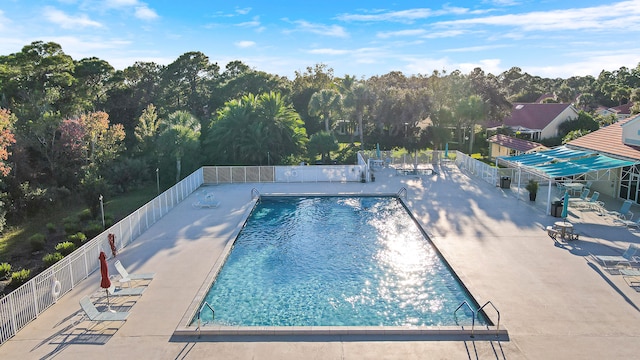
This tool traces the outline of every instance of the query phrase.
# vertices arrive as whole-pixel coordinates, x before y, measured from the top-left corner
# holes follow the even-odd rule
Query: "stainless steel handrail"
[[[499,334],[500,317],[500,313],[493,303],[491,301],[487,301],[486,303],[479,308],[478,309],[478,316],[481,310],[482,311],[483,308],[488,305],[491,305],[497,313],[498,317],[496,328],[496,336],[500,335]]]
[[[251,198],[252,200],[256,198],[260,198],[260,193],[256,188],[252,188],[251,193]]]
[[[474,331],[475,323],[476,313],[466,300],[465,300],[458,306],[454,312],[454,316],[459,309],[465,305],[471,312],[473,316],[472,317],[472,321],[471,336],[473,339],[474,335]]]
[[[200,337],[201,333],[201,314],[205,307],[205,306],[209,308],[212,312],[212,319],[216,318],[215,317],[215,311],[211,305],[206,302],[204,302],[200,309],[199,308],[197,320],[198,324],[197,328],[198,332],[198,337]]]

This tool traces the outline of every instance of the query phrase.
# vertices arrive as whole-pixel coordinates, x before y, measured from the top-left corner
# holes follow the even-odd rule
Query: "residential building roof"
[[[541,130],[548,126],[548,125],[566,109],[572,105],[568,103],[514,103],[511,115],[504,120],[504,125],[511,127],[523,127],[529,129],[536,129]]]
[[[640,114],[634,117],[622,120],[581,137],[567,143],[568,146],[581,149],[592,150],[602,154],[620,158],[621,157],[631,159],[640,160],[640,146],[627,145],[623,141],[623,130],[622,126],[626,123],[640,118]]]
[[[539,143],[517,138],[510,137],[506,135],[501,134],[497,134],[489,138],[488,141],[517,151],[525,153],[539,148],[542,149],[546,149],[546,147]]]
[[[630,102],[629,103],[614,107],[611,108],[615,113],[620,115],[624,114],[628,115],[632,113],[631,112],[630,110],[634,103]]]

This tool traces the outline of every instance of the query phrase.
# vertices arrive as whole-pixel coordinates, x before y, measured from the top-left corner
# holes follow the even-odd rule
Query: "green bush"
[[[64,229],[66,234],[74,234],[80,231],[81,231],[81,227],[79,223],[80,222],[74,221],[65,222],[64,225]]]
[[[76,248],[76,246],[73,242],[67,241],[59,243],[55,246],[55,250],[60,253],[64,256],[68,255],[73,252]]]
[[[101,222],[91,222],[84,227],[83,231],[88,239],[91,239],[103,232],[103,228]]]
[[[37,233],[28,238],[31,246],[32,251],[39,251],[43,249],[44,249],[45,245],[45,235],[44,235],[40,233]]]
[[[57,230],[57,226],[53,223],[50,222],[49,224],[48,222],[46,226],[50,234],[51,233],[55,233]]]
[[[49,267],[59,261],[63,259],[64,257],[61,253],[57,252],[53,253],[52,253],[45,255],[42,259],[42,260],[45,264],[46,267]]]
[[[78,219],[81,221],[86,221],[94,219],[94,218],[89,210],[90,209],[85,209],[78,215]]]
[[[114,223],[114,218],[113,214],[111,214],[107,213],[106,215],[105,213],[105,228],[107,228],[111,227]]]
[[[11,271],[11,266],[10,264],[5,262],[6,263],[0,263],[0,279],[4,279],[8,276]]]
[[[28,281],[30,276],[30,270],[28,269],[24,269],[16,272],[13,272],[11,276],[11,284],[16,287],[21,285]]]
[[[77,234],[70,235],[66,238],[71,242],[73,243],[77,246],[81,246],[87,239],[87,237],[84,233],[80,232],[75,233]]]

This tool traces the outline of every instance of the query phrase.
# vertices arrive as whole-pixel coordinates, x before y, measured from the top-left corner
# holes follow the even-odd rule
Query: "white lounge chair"
[[[139,296],[143,294],[143,293],[146,289],[146,287],[129,288],[117,288],[112,283],[112,286],[107,289],[106,289],[110,297],[111,296]]]
[[[632,287],[639,287],[640,285],[640,270],[638,269],[623,268],[619,270],[620,274],[623,275],[623,278],[628,285]]]
[[[593,195],[587,200],[582,200],[576,199],[576,201],[570,201],[569,205],[573,206],[580,209],[588,208],[593,210],[597,210],[601,205],[598,202],[599,197],[600,193],[598,191],[594,191]],[[604,204],[603,202],[602,205]]]
[[[618,220],[618,221],[622,223],[629,228],[635,227],[636,228],[640,228],[640,216],[638,219],[634,221],[630,220],[622,220],[624,219]]]
[[[129,283],[135,280],[152,280],[156,274],[153,273],[129,274],[125,268],[121,263],[119,259],[114,262],[114,266],[122,278],[118,280],[121,283]]]
[[[129,315],[129,312],[113,312],[109,311],[105,312],[100,312],[91,301],[88,296],[84,296],[80,301],[80,305],[85,314],[89,320],[98,322],[119,321],[126,321]]]
[[[588,189],[583,189],[581,192],[580,196],[576,198],[569,198],[569,205],[573,205],[575,203],[583,202],[587,201],[587,198],[589,194],[590,190]]]
[[[604,255],[595,255],[591,254],[592,258],[593,258],[604,267],[608,268],[612,265],[618,266],[619,265],[624,265],[631,266],[634,264],[640,263],[640,259],[638,257],[640,248],[634,244],[630,244],[627,250],[621,255],[614,255],[610,256]]]
[[[201,198],[192,204],[193,207],[198,208],[216,208],[220,205],[220,201],[216,200],[214,194],[212,193],[207,193]]]
[[[609,215],[614,217],[615,219],[614,220],[629,220],[633,217],[633,213],[630,210],[631,206],[633,202],[632,200],[625,200],[621,206],[620,210],[618,211],[605,211],[604,215]]]

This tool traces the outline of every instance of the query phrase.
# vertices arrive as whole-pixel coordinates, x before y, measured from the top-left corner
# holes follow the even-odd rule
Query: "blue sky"
[[[321,62],[334,69],[335,76],[354,75],[359,78],[401,71],[406,75],[430,74],[435,70],[470,72],[475,66],[496,75],[516,65],[529,74],[545,77],[596,76],[602,70],[616,70],[623,66],[635,68],[640,61],[640,0],[622,1],[556,1],[500,0],[439,2],[433,1],[357,1],[343,0],[307,1],[131,0],[1,0],[0,5],[0,54],[5,55],[19,51],[25,45],[37,40],[58,42],[75,60],[93,56],[106,60],[117,69],[122,69],[138,61],[152,61],[167,65],[187,51],[201,51],[223,68],[229,61],[240,60],[255,69],[292,78],[296,72]]]

